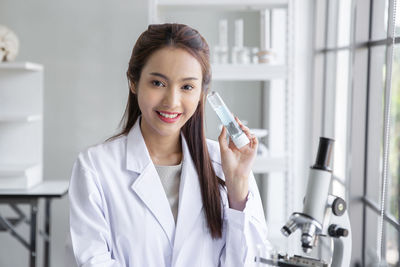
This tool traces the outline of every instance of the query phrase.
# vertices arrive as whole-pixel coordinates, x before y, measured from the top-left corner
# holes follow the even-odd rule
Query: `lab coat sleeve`
[[[268,244],[267,235],[267,228],[260,196],[252,171],[249,178],[249,191],[245,208],[242,212],[234,209],[229,208],[227,197],[224,202],[224,223],[226,243],[224,248],[220,257],[220,266],[232,267],[255,266],[255,257],[257,254],[257,245],[264,245]]]
[[[108,223],[104,213],[104,200],[96,172],[90,163],[90,159],[87,153],[83,154],[81,153],[78,158],[73,167],[69,190],[70,212],[70,228],[73,250],[78,266],[91,267],[97,266],[112,267],[121,266],[112,257],[110,246],[111,242],[111,237]]]

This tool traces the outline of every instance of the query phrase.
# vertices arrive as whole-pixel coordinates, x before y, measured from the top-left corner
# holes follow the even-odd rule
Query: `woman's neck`
[[[150,156],[152,160],[155,165],[178,165],[182,160],[182,150],[180,137],[180,133],[174,136],[167,136],[163,137],[161,136],[157,136],[147,133],[146,130],[142,128],[142,134],[147,148],[149,152]]]

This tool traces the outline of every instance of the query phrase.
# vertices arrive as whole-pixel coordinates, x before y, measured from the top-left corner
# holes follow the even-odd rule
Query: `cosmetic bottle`
[[[226,19],[223,19],[219,20],[219,43],[218,45],[214,47],[214,53],[213,60],[215,64],[227,64],[228,62],[228,22]]]
[[[234,23],[234,46],[232,47],[231,56],[231,60],[232,64],[247,64],[251,62],[250,55],[250,51],[248,47],[244,47],[244,42],[243,23],[243,19],[236,19]]]
[[[227,130],[228,134],[231,138],[233,142],[238,149],[246,145],[250,142],[245,133],[241,129],[234,117],[225,104],[222,99],[217,92],[213,91],[207,95],[208,101],[216,113]]]

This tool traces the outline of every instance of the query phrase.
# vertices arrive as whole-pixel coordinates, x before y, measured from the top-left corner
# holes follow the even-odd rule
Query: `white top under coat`
[[[172,211],[174,218],[176,224],[178,211],[179,195],[179,189],[182,164],[181,162],[179,165],[165,166],[159,165],[155,165],[155,167],[159,176],[164,189]]]

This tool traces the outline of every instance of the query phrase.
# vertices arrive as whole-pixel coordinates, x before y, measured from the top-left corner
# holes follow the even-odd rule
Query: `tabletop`
[[[61,197],[65,195],[68,191],[69,181],[44,181],[31,188],[27,189],[21,189],[17,190],[5,189],[0,190],[0,198],[6,198],[29,197]]]

